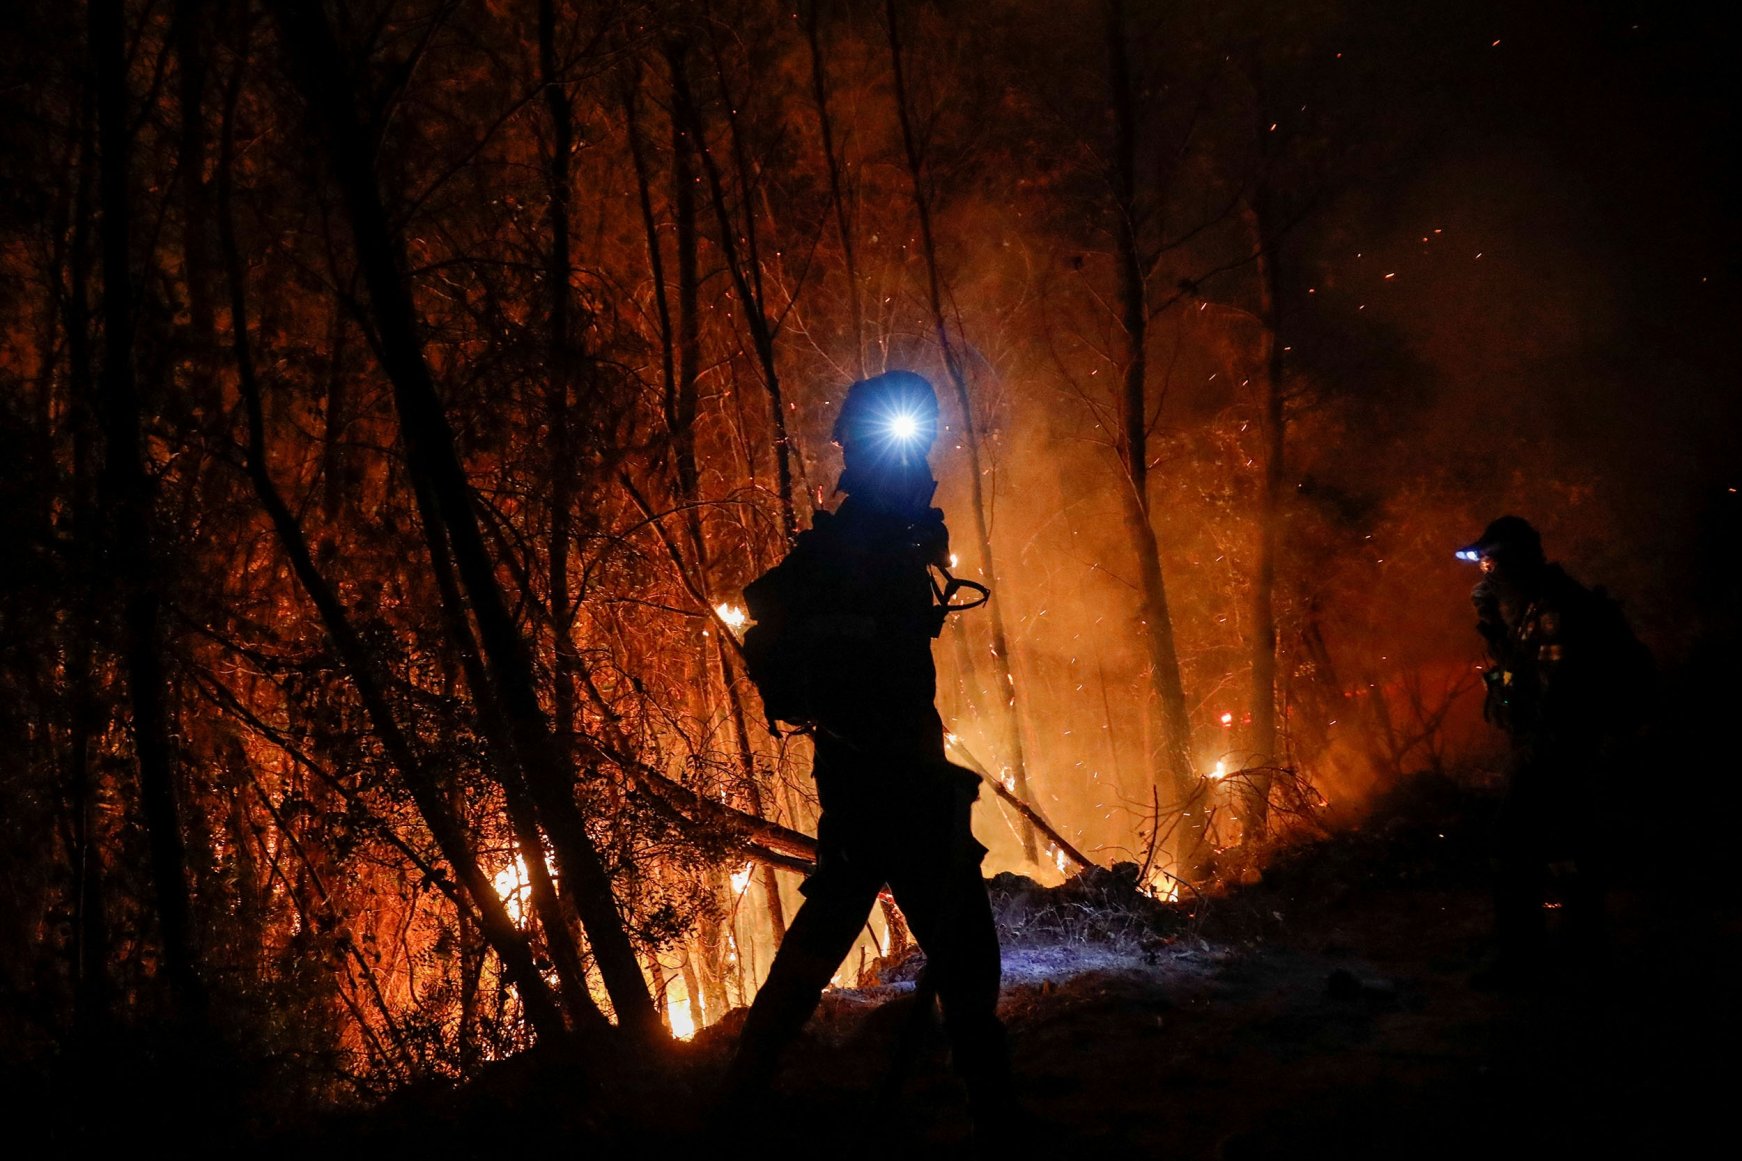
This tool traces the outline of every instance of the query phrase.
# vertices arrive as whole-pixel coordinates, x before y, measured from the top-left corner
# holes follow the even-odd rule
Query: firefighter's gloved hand
[[[930,508],[911,525],[909,530],[913,543],[927,564],[946,568],[949,564],[949,533],[944,523],[942,509]]]
[[[1501,605],[1499,592],[1493,583],[1486,578],[1476,583],[1471,592],[1471,601],[1481,619],[1485,621],[1499,621],[1501,617]]]

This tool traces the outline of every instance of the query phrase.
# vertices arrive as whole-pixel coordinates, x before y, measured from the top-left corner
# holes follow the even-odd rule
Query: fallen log
[[[593,745],[599,755],[626,772],[656,800],[656,807],[665,806],[686,824],[712,827],[714,833],[737,838],[745,851],[777,866],[808,872],[814,868],[817,852],[815,840],[803,833],[706,797],[683,785],[650,765],[595,741]]]
[[[594,740],[593,745],[598,754],[630,775],[648,794],[654,808],[681,827],[708,827],[712,834],[734,840],[735,847],[756,861],[806,874],[814,870],[817,853],[815,838],[697,793],[652,766]],[[996,794],[1036,828],[1072,861],[1085,868],[1097,866],[1038,812],[977,762],[959,743],[955,746],[968,765]]]

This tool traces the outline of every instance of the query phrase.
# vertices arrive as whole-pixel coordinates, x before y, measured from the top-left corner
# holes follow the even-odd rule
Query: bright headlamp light
[[[893,440],[902,444],[908,444],[920,434],[920,420],[912,413],[903,411],[892,415],[887,422],[887,434]]]

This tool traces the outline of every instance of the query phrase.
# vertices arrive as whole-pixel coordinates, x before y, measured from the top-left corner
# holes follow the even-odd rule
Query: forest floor
[[[1006,941],[1002,1014],[1009,1027],[1021,1116],[1017,1143],[1002,1156],[1196,1158],[1657,1155],[1709,1139],[1739,1075],[1731,1060],[1742,1021],[1742,908],[1724,884],[1667,869],[1619,885],[1610,900],[1612,948],[1601,964],[1560,955],[1540,987],[1501,994],[1470,987],[1489,935],[1484,817],[1493,800],[1427,776],[1404,785],[1357,827],[1284,852],[1257,882],[1188,906],[1154,904],[1105,871],[1048,890],[1010,875],[992,881]],[[973,1156],[965,1099],[936,1028],[919,1032],[920,1050],[893,1100],[885,1092],[900,1038],[912,1035],[913,983],[830,991],[763,1110],[717,1109],[710,1098],[736,1022],[682,1046],[675,1076],[615,1077],[611,1098],[577,1103],[579,1077],[566,1064],[520,1060],[456,1094],[408,1094],[366,1118],[316,1134],[342,1153],[372,1153],[389,1142],[423,1153],[481,1156],[541,1140],[599,1156]]]

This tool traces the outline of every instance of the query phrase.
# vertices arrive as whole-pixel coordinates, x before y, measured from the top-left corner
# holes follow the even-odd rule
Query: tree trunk
[[[810,55],[812,96],[818,117],[822,149],[826,164],[831,204],[843,257],[844,274],[848,289],[849,319],[855,374],[861,380],[868,375],[863,346],[863,314],[853,235],[850,225],[845,193],[833,133],[833,120],[829,107],[821,29],[821,11],[824,0],[809,0],[805,5],[805,28]]]
[[[554,0],[539,0],[539,72],[552,127],[552,144],[547,173],[551,234],[545,269],[548,295],[548,375],[547,406],[550,435],[551,475],[547,588],[553,643],[553,702],[556,737],[566,761],[573,762],[581,655],[572,636],[576,612],[571,595],[568,569],[573,527],[573,434],[569,415],[576,369],[581,356],[572,316],[570,222],[571,166],[574,132],[573,109],[558,71],[556,52],[556,17]],[[551,883],[533,810],[528,802],[518,810],[516,829],[522,848],[533,843],[538,866],[527,863],[540,907],[540,919],[565,983],[564,994],[569,1007],[579,1015],[593,1007],[565,913]]]
[[[560,991],[575,1026],[584,1026],[602,1019],[588,992],[584,967],[568,919],[547,865],[535,806],[513,744],[512,733],[489,680],[466,614],[463,599],[454,573],[448,542],[438,535],[428,544],[433,576],[437,586],[443,618],[473,699],[477,723],[486,743],[489,763],[503,792],[506,811],[527,878],[536,917],[557,970]],[[426,486],[414,484],[417,507],[424,516],[426,534],[439,533],[442,525]]]
[[[667,45],[666,53],[671,75],[676,110],[702,164],[716,218],[722,254],[740,301],[769,398],[774,436],[777,486],[784,543],[789,546],[797,535],[797,517],[791,461],[792,450],[786,415],[786,408],[776,364],[773,331],[766,314],[762,295],[753,213],[748,204],[749,190],[743,187],[747,251],[741,256],[737,242],[738,232],[727,205],[723,179],[710,147],[688,79],[685,46],[675,42]]]
[[[698,1028],[716,1022],[724,1013],[724,1009],[709,1010],[704,1002],[702,984],[693,962],[694,958],[686,947],[679,970],[685,989],[694,1023]]]
[[[347,332],[346,312],[342,304],[335,301],[328,342],[326,394],[323,414],[321,470],[322,474],[321,511],[324,524],[330,528],[336,524],[349,491],[348,482],[344,477],[345,462],[340,453],[346,424],[344,406],[345,339]],[[330,537],[323,544],[323,562],[333,548]]]
[[[91,197],[91,176],[95,162],[94,127],[89,106],[83,118],[73,210],[72,235],[67,257],[68,285],[64,324],[68,357],[68,407],[72,441],[71,496],[75,609],[68,622],[66,687],[68,692],[68,773],[72,844],[70,855],[73,887],[71,963],[74,981],[75,1029],[82,1036],[97,1039],[110,1018],[109,943],[101,847],[95,828],[99,776],[91,754],[99,726],[95,665],[99,610],[97,599],[103,538],[95,487],[96,413],[100,405],[95,379],[89,298]]]
[[[1197,778],[1192,762],[1191,729],[1160,551],[1151,513],[1148,489],[1148,417],[1147,366],[1148,309],[1136,194],[1136,114],[1127,43],[1124,0],[1107,0],[1106,10],[1110,92],[1115,132],[1112,180],[1116,223],[1116,295],[1121,317],[1123,378],[1118,452],[1128,480],[1123,506],[1127,527],[1139,568],[1142,634],[1147,647],[1152,685],[1160,706],[1163,735],[1162,755],[1154,779],[1158,791],[1171,795],[1189,815],[1176,856],[1187,869],[1197,861],[1204,825]]]
[[[674,324],[661,277],[663,263],[654,226],[645,163],[637,147],[634,153],[662,333],[666,346],[664,365],[667,376],[665,411],[671,444],[677,496],[685,511],[681,521],[689,552],[701,580],[691,585],[704,603],[709,597],[701,587],[710,573],[707,548],[697,505],[700,489],[694,437],[700,352],[695,211],[691,158],[696,146],[683,118],[675,111],[672,117],[672,184],[678,278],[676,319]],[[742,773],[752,814],[763,815],[761,796],[742,700],[735,685],[726,639],[716,635],[715,643],[729,714],[734,727]],[[775,868],[765,862],[760,869],[768,897],[767,913],[776,947],[785,935],[785,919]],[[681,554],[667,541],[667,547],[680,571],[685,567]],[[651,519],[651,515],[639,495],[633,497]],[[631,93],[627,105],[633,113],[634,99]],[[715,634],[724,634],[726,628],[716,625]]]
[[[177,172],[181,188],[183,280],[188,297],[189,322],[194,342],[191,354],[191,393],[196,407],[214,417],[220,403],[214,389],[218,341],[211,290],[217,283],[213,258],[211,201],[205,173],[207,152],[206,121],[203,110],[207,71],[203,39],[210,13],[204,0],[178,0],[171,27],[178,73],[179,153]]]
[[[140,786],[140,801],[149,843],[151,872],[162,932],[166,972],[184,1018],[203,1019],[206,992],[197,972],[185,856],[175,782],[177,761],[165,705],[167,679],[160,650],[160,597],[150,534],[152,483],[143,466],[141,408],[134,376],[129,178],[130,140],[123,0],[91,0],[88,12],[92,70],[97,90],[99,144],[104,347],[100,386],[105,435],[103,504],[110,526],[111,570],[120,582],[123,606],[123,649]]]
[[[400,728],[384,695],[385,680],[331,587],[317,569],[301,527],[275,486],[267,468],[263,411],[249,343],[245,275],[234,236],[229,197],[231,166],[230,119],[226,116],[218,176],[219,230],[230,286],[231,331],[239,387],[248,415],[247,472],[301,586],[315,605],[389,759],[399,771],[440,850],[478,912],[484,934],[519,993],[530,1023],[538,1035],[559,1035],[564,1028],[558,1006],[536,969],[527,941],[515,927],[492,883],[477,864],[462,824]]]
[[[1261,405],[1261,477],[1257,516],[1258,532],[1252,608],[1250,718],[1243,826],[1244,837],[1260,841],[1267,832],[1271,771],[1282,764],[1276,721],[1277,634],[1274,599],[1280,530],[1280,506],[1286,439],[1277,267],[1271,231],[1272,220],[1262,190],[1247,206],[1255,246],[1262,332]]]
[[[553,634],[555,727],[559,741],[566,742],[574,729],[577,697],[576,674],[582,661],[573,639],[574,611],[569,591],[568,567],[572,529],[573,471],[569,409],[578,351],[571,329],[570,254],[570,157],[573,139],[573,111],[556,64],[554,0],[539,0],[539,70],[552,130],[551,154],[547,167],[550,237],[545,273],[548,295],[548,384],[547,399],[551,460],[551,486],[548,553],[548,601]]]
[[[483,963],[483,947],[470,911],[458,907],[456,914],[460,1007],[458,1035],[458,1050],[461,1075],[469,1078],[473,1073],[479,1060],[478,1027],[479,1008],[478,999],[479,985]]]
[[[322,12],[288,0],[274,7],[300,85],[328,139],[334,174],[344,196],[360,268],[377,323],[381,360],[392,386],[410,473],[430,487],[474,616],[493,682],[543,824],[585,929],[620,1024],[642,1041],[659,1037],[659,1024],[640,966],[619,913],[604,864],[574,801],[574,763],[557,745],[537,697],[528,645],[510,614],[477,521],[470,489],[424,356],[414,305],[404,274],[403,239],[391,226],[379,191],[366,138],[356,121],[341,56]]]
[[[924,163],[910,113],[895,0],[886,0],[886,19],[891,56],[894,91],[928,279],[928,298],[933,326],[961,416],[963,443],[969,462],[969,478],[976,540],[988,585],[996,589],[998,582],[983,475],[980,435],[968,387],[966,371],[951,340],[943,303],[942,285],[931,218],[931,203],[923,182]],[[1015,793],[1025,801],[1031,796],[1010,651],[1000,600],[995,598],[988,604],[993,672],[996,683],[1004,747]],[[1040,861],[1035,831],[1025,820],[1020,829],[1025,857],[1031,862]]]
[[[693,161],[697,144],[683,119],[674,111],[672,115],[672,184],[677,275],[676,356],[672,411],[668,420],[672,434],[681,499],[693,502],[699,492],[699,475],[696,462],[694,425],[697,417],[700,364],[700,326],[697,213],[695,202]],[[685,520],[698,554],[702,549],[698,517],[693,510]]]
[[[710,1013],[724,1013],[731,1007],[726,988],[727,955],[732,949],[728,939],[730,908],[721,904],[730,898],[730,884],[727,875],[717,866],[711,866],[702,874],[708,897],[699,917],[696,942],[702,953],[696,966],[700,979],[700,994],[704,1011]],[[728,916],[727,922],[722,923],[722,915]]]

